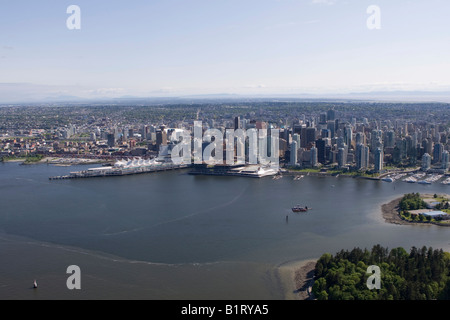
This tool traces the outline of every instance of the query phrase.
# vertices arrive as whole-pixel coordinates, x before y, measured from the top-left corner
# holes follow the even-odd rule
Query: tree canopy
[[[350,251],[342,250],[334,255],[327,253],[323,254],[317,262],[315,268],[315,279],[313,287],[313,293],[318,300],[413,300],[450,299],[450,254],[441,249],[437,250],[425,246],[420,249],[412,247],[409,253],[401,247],[390,250],[379,245],[375,245],[371,250],[356,248]],[[380,267],[381,273],[381,288],[370,290],[367,286],[367,279],[372,275],[366,271],[370,265],[376,265]]]

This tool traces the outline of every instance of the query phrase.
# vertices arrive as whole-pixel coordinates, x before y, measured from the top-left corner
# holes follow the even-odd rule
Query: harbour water
[[[184,170],[130,176],[50,181],[49,177],[84,170],[84,166],[62,167],[47,165],[21,165],[17,163],[0,163],[0,253],[2,260],[0,267],[0,299],[7,299],[284,299],[287,287],[279,278],[278,267],[293,261],[316,258],[325,252],[334,253],[342,249],[367,248],[380,244],[389,248],[403,246],[408,250],[412,246],[450,249],[450,228],[428,225],[395,225],[386,223],[381,216],[381,205],[408,192],[435,193],[450,193],[450,186],[437,183],[426,185],[397,181],[393,183],[344,177],[321,177],[307,176],[299,180],[286,176],[280,179],[190,175]],[[82,290],[67,290],[68,265],[78,265],[81,270]],[[308,206],[313,209],[305,213],[293,213],[291,207],[296,205]],[[35,278],[39,284],[39,290],[30,289]]]

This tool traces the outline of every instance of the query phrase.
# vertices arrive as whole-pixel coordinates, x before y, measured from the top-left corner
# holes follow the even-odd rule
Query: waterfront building
[[[450,162],[449,156],[449,152],[446,150],[444,150],[442,154],[441,166],[442,170],[443,168],[446,172],[449,168],[449,160]]]
[[[316,143],[317,153],[317,160],[318,162],[323,164],[325,163],[326,153],[326,140],[322,139],[317,139],[315,145]]]
[[[346,166],[347,162],[347,154],[346,149],[342,147],[338,149],[337,160],[339,168],[342,168]]]
[[[358,144],[356,148],[356,166],[358,170],[363,169],[367,169],[369,165],[369,149],[368,147],[363,145],[364,144]]]
[[[425,171],[429,170],[431,166],[431,156],[427,153],[425,153],[422,158],[422,170]]]
[[[290,165],[292,166],[296,166],[297,164],[297,145],[298,147],[297,141],[294,140],[291,144],[290,151]]]
[[[443,150],[443,146],[441,143],[437,143],[434,145],[433,152],[433,157],[432,162],[435,163],[440,163],[441,161]]]
[[[384,154],[382,148],[377,148],[377,150],[375,152],[374,162],[375,172],[379,173],[380,172],[383,170],[383,162]]]
[[[314,146],[313,146],[310,151],[311,153],[311,158],[310,163],[311,161],[311,167],[317,167],[318,163],[318,151],[316,147]]]

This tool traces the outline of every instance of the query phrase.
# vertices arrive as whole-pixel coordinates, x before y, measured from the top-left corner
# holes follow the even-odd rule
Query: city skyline
[[[319,97],[338,96],[353,93],[405,91],[440,92],[439,100],[448,100],[450,83],[447,79],[450,68],[446,58],[450,50],[446,12],[450,5],[444,1],[395,1],[314,0],[294,1],[285,0],[249,1],[135,1],[131,3],[98,1],[94,3],[82,0],[72,3],[66,1],[56,4],[50,0],[32,4],[21,0],[4,7],[0,28],[6,31],[0,35],[0,103],[56,100],[114,98],[225,94],[257,96],[278,95],[312,95]],[[66,11],[71,4],[80,7],[81,30],[69,30],[65,21],[71,16]],[[366,24],[372,13],[367,10],[372,4],[380,9],[380,29],[370,30]]]

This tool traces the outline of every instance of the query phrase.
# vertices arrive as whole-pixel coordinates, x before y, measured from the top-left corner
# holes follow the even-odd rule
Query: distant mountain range
[[[238,94],[226,93],[204,94],[162,96],[143,96],[125,95],[117,97],[97,97],[89,98],[78,96],[75,94],[64,94],[60,91],[55,93],[50,91],[44,86],[13,84],[0,84],[0,104],[44,104],[63,103],[86,104],[86,103],[119,104],[173,103],[213,102],[242,100],[253,101],[258,101],[277,100],[284,101],[293,99],[298,100],[330,101],[331,100],[345,101],[354,100],[360,101],[427,102],[437,102],[450,103],[450,91],[383,91],[317,94],[308,93],[290,94]]]

